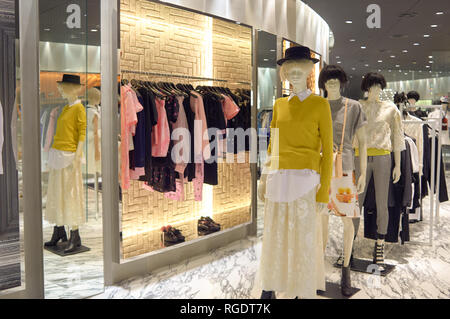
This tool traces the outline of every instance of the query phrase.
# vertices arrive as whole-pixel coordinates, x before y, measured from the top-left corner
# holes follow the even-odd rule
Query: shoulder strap
[[[345,131],[346,125],[347,116],[348,104],[348,97],[346,100],[344,114],[344,118],[342,134],[340,148],[339,146],[339,151],[341,154],[343,150],[344,138]]]

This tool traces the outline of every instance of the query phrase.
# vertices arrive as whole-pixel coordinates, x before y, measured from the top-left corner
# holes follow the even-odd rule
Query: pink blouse
[[[121,87],[121,108],[120,112],[121,116],[121,171],[122,189],[127,190],[130,185],[129,154],[130,146],[129,144],[130,140],[130,135],[134,136],[137,122],[137,113],[143,110],[142,106],[139,102],[135,93],[132,89],[130,84]]]
[[[158,114],[157,124],[154,127],[152,131],[152,157],[166,157],[169,148],[170,140],[170,131],[169,124],[165,108],[165,101],[156,97],[155,102]]]

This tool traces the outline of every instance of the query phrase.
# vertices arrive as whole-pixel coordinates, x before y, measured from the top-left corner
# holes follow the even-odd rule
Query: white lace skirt
[[[46,207],[44,219],[59,226],[66,225],[73,226],[85,224],[86,219],[84,207],[85,207],[83,184],[80,164],[77,169],[74,169],[74,162],[65,168],[59,169],[50,169],[49,176]]]
[[[272,202],[266,199],[265,205],[262,253],[259,271],[263,290],[279,292],[284,292],[288,297],[311,298],[316,298],[316,290],[325,290],[325,277],[321,220],[320,215],[316,211],[316,196],[317,186],[310,191],[293,202],[285,203]]]

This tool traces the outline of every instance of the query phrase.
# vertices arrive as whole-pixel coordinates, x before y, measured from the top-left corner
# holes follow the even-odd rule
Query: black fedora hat
[[[57,81],[57,83],[68,83],[81,85],[80,78],[80,76],[76,75],[67,74],[63,74],[63,78],[62,81]]]
[[[287,49],[285,53],[285,58],[278,60],[276,64],[281,65],[285,62],[289,60],[296,60],[305,59],[313,61],[313,63],[317,63],[321,60],[314,58],[311,57],[311,52],[309,48],[304,46],[295,46]]]

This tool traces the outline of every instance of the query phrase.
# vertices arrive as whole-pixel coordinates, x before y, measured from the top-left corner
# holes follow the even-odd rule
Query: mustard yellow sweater
[[[84,141],[86,136],[86,112],[84,106],[80,103],[69,106],[65,106],[57,121],[57,125],[52,148],[63,151],[76,152],[79,141]]]
[[[326,99],[316,95],[311,95],[302,102],[296,95],[289,101],[287,97],[276,100],[274,107],[271,125],[271,139],[269,145],[268,152],[271,156],[271,168],[276,169],[309,169],[314,170],[320,174],[320,180],[321,186],[317,193],[316,202],[328,203],[329,199],[329,191],[332,173],[333,151],[333,133],[331,112],[329,104]],[[278,138],[278,144],[275,142]],[[278,133],[274,129],[278,129]]]

